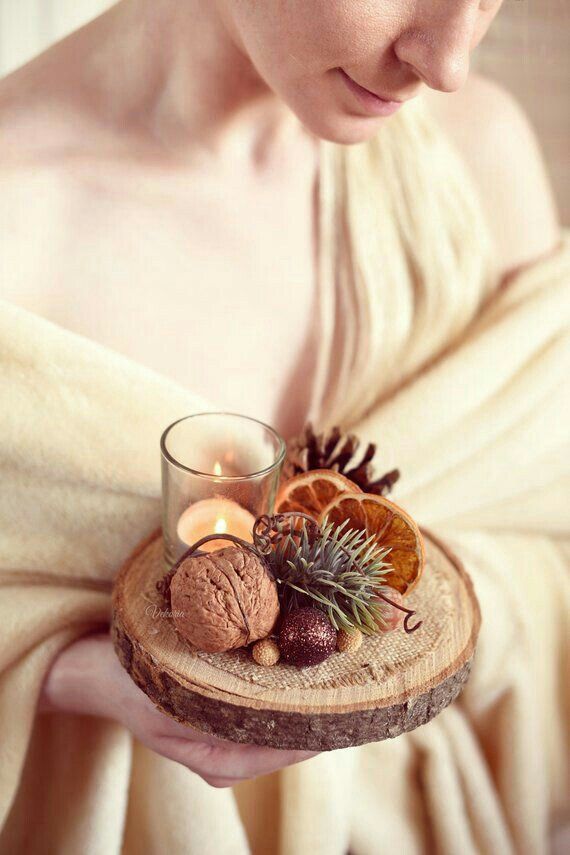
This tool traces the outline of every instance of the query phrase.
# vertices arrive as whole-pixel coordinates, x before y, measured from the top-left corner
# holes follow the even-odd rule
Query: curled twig
[[[301,512],[282,512],[272,516],[264,514],[257,518],[253,527],[253,532],[254,542],[259,550],[266,556],[272,551],[272,547],[276,545],[282,538],[294,533],[294,520],[301,518],[307,520],[311,526],[311,534],[321,533],[321,529],[316,519],[307,513]],[[279,523],[287,519],[291,521],[287,528],[279,529]]]
[[[383,594],[379,593],[376,595],[397,609],[407,614],[404,619],[403,626],[406,633],[410,634],[416,630],[422,625],[423,621],[418,621],[413,627],[409,627],[409,621],[416,613],[415,611],[407,608],[395,602]]]

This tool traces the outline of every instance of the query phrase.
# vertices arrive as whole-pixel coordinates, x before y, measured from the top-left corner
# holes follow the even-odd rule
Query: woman
[[[0,83],[0,200],[3,297],[9,303],[122,355],[229,409],[255,414],[292,436],[325,398],[323,379],[324,313],[317,318],[313,281],[323,272],[322,247],[328,229],[321,212],[328,168],[331,187],[340,187],[337,152],[371,142],[386,147],[382,168],[347,167],[347,193],[360,174],[360,202],[344,213],[349,232],[370,243],[369,264],[377,261],[369,226],[377,224],[384,240],[394,226],[408,152],[412,223],[417,186],[418,221],[406,239],[395,238],[375,276],[391,285],[377,298],[391,307],[381,370],[352,351],[353,375],[345,373],[349,347],[329,344],[329,387],[344,405],[328,411],[329,420],[346,421],[364,415],[458,336],[488,298],[520,272],[554,253],[561,240],[552,198],[532,133],[518,107],[497,86],[468,74],[470,56],[500,10],[497,0],[372,1],[282,0],[127,0]],[[187,729],[159,713],[119,667],[103,624],[109,615],[107,589],[66,636],[53,641],[47,629],[29,692],[34,701],[19,733],[4,795],[5,851],[95,851],[243,852],[248,844],[259,851],[275,851],[279,833],[283,852],[370,852],[370,827],[376,823],[380,850],[398,838],[406,852],[437,846],[454,851],[536,851],[548,829],[546,816],[534,833],[517,827],[502,790],[490,810],[496,831],[449,834],[433,803],[409,783],[418,744],[398,739],[402,747],[334,753],[270,777],[258,778],[312,756],[224,743]],[[385,771],[391,790],[400,792],[399,813],[379,817],[363,772],[356,776],[363,793],[350,824],[335,826],[328,805],[338,803],[334,780],[321,780],[325,761],[345,773],[360,758]],[[400,357],[391,337],[405,311],[400,264],[408,240],[420,265],[413,311],[419,322]],[[40,791],[30,781],[40,742],[28,749],[27,771],[21,769],[34,722],[51,754],[37,767],[54,776],[53,811],[42,813]],[[141,488],[138,527],[99,562],[115,563],[156,522],[156,498]],[[421,209],[420,201],[431,168],[440,176],[436,208]],[[331,838],[312,831],[303,804],[332,821]],[[9,655],[2,667],[8,672],[33,646],[19,647],[7,630]],[[445,176],[456,172],[456,151],[467,168],[461,180],[450,179],[445,219],[438,206],[446,196]],[[429,266],[441,288],[436,316],[428,311]],[[79,751],[66,778],[54,744]],[[346,243],[329,231],[328,242],[338,240],[337,269],[347,274]],[[353,373],[357,364],[371,382],[357,393]],[[59,714],[34,718],[35,701],[41,711]],[[442,257],[459,246],[446,269]],[[129,370],[123,362],[112,363],[118,373]],[[109,759],[104,768],[89,751]],[[28,529],[19,516],[20,541]],[[70,818],[53,816],[65,805]],[[452,778],[440,782],[454,794]]]

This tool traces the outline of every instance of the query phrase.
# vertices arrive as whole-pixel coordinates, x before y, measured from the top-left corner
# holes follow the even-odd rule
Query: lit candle
[[[235,501],[220,496],[196,501],[181,514],[177,526],[177,534],[180,540],[190,546],[203,537],[215,533],[235,535],[250,543],[253,541],[252,530],[255,520],[254,516]],[[231,545],[231,540],[210,540],[199,547],[202,551],[211,552]],[[214,466],[214,474],[221,475],[223,470],[217,460]]]

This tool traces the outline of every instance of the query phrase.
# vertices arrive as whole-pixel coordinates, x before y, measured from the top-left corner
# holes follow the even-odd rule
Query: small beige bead
[[[352,652],[359,649],[363,640],[363,634],[358,628],[350,632],[342,629],[337,632],[337,649],[341,652]]]
[[[273,666],[279,661],[280,655],[279,647],[275,641],[269,638],[265,638],[255,643],[252,648],[252,655],[254,660],[259,664],[263,666]]]

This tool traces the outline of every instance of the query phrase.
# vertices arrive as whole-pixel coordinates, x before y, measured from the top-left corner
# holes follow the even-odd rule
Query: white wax
[[[190,546],[203,537],[215,533],[228,533],[237,536],[250,543],[253,541],[252,530],[255,520],[252,514],[233,500],[220,497],[201,500],[194,503],[180,516],[177,526],[177,533],[180,540]],[[200,550],[211,552],[233,544],[230,540],[221,539],[209,541],[199,547]]]

